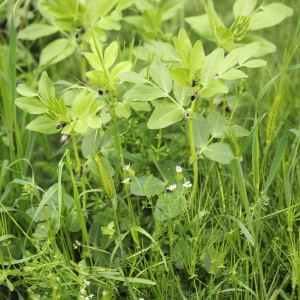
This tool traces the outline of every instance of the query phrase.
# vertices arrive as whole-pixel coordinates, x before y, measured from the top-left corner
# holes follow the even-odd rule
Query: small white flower
[[[94,298],[94,294],[90,294],[89,297],[90,299]]]
[[[86,286],[89,286],[90,285],[90,281],[88,281],[85,279],[84,278],[84,283],[82,283]]]
[[[171,185],[167,188],[168,190],[173,191],[175,188],[176,190],[177,185],[176,187],[176,184],[173,184]]]
[[[183,186],[183,187],[188,188],[192,187],[192,183],[191,185],[190,181],[188,181],[184,183]]]
[[[129,171],[131,169],[130,164],[130,163],[126,165],[123,167],[124,170]]]
[[[128,184],[130,182],[130,178],[127,178],[122,181],[121,182],[121,183],[126,184]]]
[[[181,173],[183,171],[181,167],[180,166],[176,166],[176,171],[177,173]]]

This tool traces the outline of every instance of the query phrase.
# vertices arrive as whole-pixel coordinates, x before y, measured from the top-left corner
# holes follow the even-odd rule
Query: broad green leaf
[[[90,65],[96,70],[101,71],[103,71],[103,67],[100,61],[98,56],[97,55],[93,53],[86,52],[85,51],[84,56],[87,60]]]
[[[190,25],[193,30],[201,36],[208,40],[214,40],[214,36],[212,32],[207,14],[206,14],[198,16],[185,18],[185,21]]]
[[[239,54],[242,50],[244,48],[240,47],[231,51],[220,63],[217,68],[217,73],[220,75],[228,70],[238,63],[238,60]]]
[[[113,66],[113,67],[110,72],[111,79],[112,79],[114,83],[118,82],[119,80],[119,74],[123,72],[130,71],[132,67],[132,62],[130,61],[122,61]]]
[[[48,76],[47,72],[44,71],[41,76],[39,83],[39,87],[38,92],[43,100],[43,101],[50,100],[54,97],[55,97],[55,89],[53,83],[49,77]]]
[[[27,112],[33,114],[41,114],[47,111],[47,109],[44,103],[39,100],[35,98],[27,97],[20,97],[15,100],[15,104],[22,109]]]
[[[143,60],[147,62],[149,61],[149,57],[154,57],[154,59],[158,59],[163,61],[165,62],[169,62],[180,61],[179,57],[174,47],[168,43],[160,41],[149,40],[141,47],[136,47],[134,50],[134,54],[139,57],[139,59]]]
[[[256,68],[266,66],[267,62],[265,60],[255,59],[256,60],[251,60],[246,62],[246,63],[243,64],[244,67],[252,68]]]
[[[156,203],[154,214],[154,217],[159,221],[163,221],[171,219],[183,214],[186,208],[186,201],[184,197],[177,194],[171,193],[167,193],[159,197]]]
[[[73,121],[71,122],[64,127],[61,131],[61,134],[70,134],[73,130],[73,126],[74,128],[75,121]]]
[[[163,11],[162,18],[163,21],[169,20],[173,18],[174,17],[178,16],[178,11],[184,9],[184,1],[172,0],[167,1],[161,2],[163,3],[162,10]]]
[[[212,53],[207,56],[206,56],[204,65],[201,76],[201,84],[205,86],[210,80],[214,78],[214,77],[217,73],[217,69],[219,64],[224,58],[224,50],[222,49],[217,49],[212,52]]]
[[[81,225],[79,219],[78,212],[76,211],[71,211],[68,215],[66,219],[66,225],[69,231],[72,232],[77,232],[81,230]]]
[[[210,126],[212,136],[218,138],[224,137],[223,130],[227,123],[226,119],[219,113],[215,111],[213,111],[208,115],[207,120]]]
[[[259,42],[256,42],[249,44],[243,47],[243,49],[239,54],[238,61],[239,65],[243,65],[244,63],[245,62],[256,53],[260,46],[260,44]]]
[[[193,129],[194,143],[195,147],[200,148],[205,147],[209,139],[211,132],[209,122],[202,116],[196,113],[195,112],[195,117],[193,121]]]
[[[190,96],[191,88],[188,88],[180,86],[175,83],[174,82],[173,89],[174,96],[177,102],[182,106],[187,106],[189,103],[190,105],[191,100]]]
[[[132,71],[126,71],[128,72],[123,72],[119,74],[119,78],[123,81],[125,81],[133,83],[146,83],[147,81],[143,76],[139,74]]]
[[[78,107],[77,116],[80,117],[89,114],[89,112],[90,108],[94,101],[98,96],[98,94],[95,90],[94,92],[88,93],[82,100],[79,104]],[[73,108],[73,105],[72,106]]]
[[[120,1],[121,0],[117,1],[116,9],[121,11],[133,5],[134,4],[134,0],[124,0]]]
[[[88,128],[87,122],[87,118],[80,118],[76,120],[75,119],[73,129],[76,133],[80,133],[81,134],[86,132]]]
[[[130,102],[130,106],[136,111],[147,111],[147,112],[151,111],[151,107],[149,103],[147,102]]]
[[[248,75],[241,71],[239,70],[233,69],[231,70],[230,70],[218,76],[218,78],[224,79],[227,80],[234,80],[243,78],[247,78],[248,76]]]
[[[155,8],[153,3],[150,2],[152,1],[142,0],[134,0],[135,5],[140,12],[143,12],[145,10],[154,10]]]
[[[105,66],[107,69],[113,65],[118,55],[118,43],[115,41],[114,41],[105,49],[104,54],[104,62]]]
[[[88,159],[91,158],[95,155],[99,148],[100,144],[100,134],[98,130],[94,130],[91,134],[84,136],[81,145],[81,150],[84,158]]]
[[[164,191],[165,187],[166,184],[160,180],[152,176],[147,176],[145,175],[138,178],[134,181],[130,187],[130,192],[134,195],[151,197],[160,194]]]
[[[158,129],[166,127],[170,125],[178,122],[183,119],[185,110],[180,106],[176,104],[172,103],[165,103],[158,105],[153,112],[146,126],[150,129]]]
[[[190,55],[192,49],[192,45],[190,40],[186,33],[185,29],[181,28],[179,31],[178,35],[178,39],[180,43],[181,48],[185,50],[189,56],[189,53]]]
[[[71,116],[74,121],[79,115],[82,115],[79,108],[80,108],[81,104],[87,96],[88,95],[88,91],[87,90],[83,90],[77,95],[72,104],[71,111]]]
[[[34,23],[29,25],[18,33],[17,37],[20,39],[31,40],[36,40],[42,37],[47,36],[53,34],[58,31],[58,28],[54,26],[45,24],[38,23]]]
[[[39,65],[41,66],[55,64],[63,60],[71,55],[72,55],[76,48],[76,44],[69,39],[65,39],[61,38],[63,39],[58,39],[52,42],[45,47],[43,49],[40,56],[40,60]]]
[[[102,121],[100,117],[95,115],[93,116],[89,116],[87,119],[87,124],[89,128],[96,129],[101,128],[102,124]]]
[[[191,86],[190,74],[188,70],[185,68],[175,68],[171,70],[170,71],[170,75],[174,82],[178,85],[183,87],[187,87]]]
[[[276,47],[275,45],[271,43],[267,40],[258,35],[250,34],[240,42],[245,45],[255,42],[259,42],[260,44],[260,46],[258,50],[253,57],[258,57],[275,52],[277,48]]]
[[[113,8],[118,2],[118,0],[101,0],[101,5],[99,5],[99,1],[97,1],[95,2],[95,6],[94,8],[99,6],[99,15],[102,17],[106,16]]]
[[[38,95],[37,92],[36,92],[29,87],[25,84],[19,84],[16,89],[16,90],[21,96],[28,97],[36,97]]]
[[[123,118],[128,119],[130,117],[131,113],[130,107],[131,107],[129,102],[121,102],[123,103],[118,103],[118,104],[115,109],[116,114],[118,118]]]
[[[255,7],[257,2],[257,0],[236,0],[233,7],[234,17],[237,18],[237,16],[248,16],[251,14]]]
[[[198,40],[193,47],[191,51],[190,58],[190,71],[192,76],[193,76],[194,72],[200,69],[204,66],[205,59],[205,55],[202,43]]]
[[[221,142],[219,142],[211,144],[204,148],[203,153],[206,157],[214,161],[224,164],[230,164],[231,162],[231,160],[235,158],[229,145],[225,143]]]
[[[104,77],[104,73],[100,71],[96,70],[94,70],[86,72],[86,75],[87,77],[93,85],[98,86],[106,89],[107,83]]]
[[[211,79],[200,91],[200,96],[205,97],[211,97],[217,95],[215,94],[223,93],[227,93],[228,91],[228,89],[223,79]]]
[[[160,88],[167,93],[171,92],[172,86],[172,80],[170,76],[169,71],[165,64],[161,61],[159,60],[154,60],[150,66],[149,70],[149,74],[151,77]]]
[[[97,27],[107,31],[111,30],[115,30],[117,31],[121,29],[121,25],[119,21],[114,20],[111,16],[108,16],[101,19],[97,22]]]
[[[283,4],[279,3],[272,3],[270,4],[262,7],[263,12],[262,10],[256,13],[250,18],[250,22],[249,29],[252,30],[258,30],[264,28],[270,27],[278,24],[284,20],[284,19],[293,15],[293,10],[289,7]]]
[[[189,59],[190,54],[188,53],[184,47],[183,49],[178,38],[174,37],[173,40],[175,46],[178,54],[181,60],[181,62],[184,68],[189,69],[190,62]]]
[[[76,29],[75,22],[74,24],[74,19],[73,17],[65,16],[64,17],[56,18],[54,22],[56,26],[60,28],[62,30],[69,31],[75,31]]]
[[[157,87],[153,86],[148,86],[144,85],[142,86],[138,86],[130,90],[124,94],[124,98],[130,101],[148,101],[160,98],[166,97],[168,95],[167,94]]]
[[[225,127],[223,131],[225,135],[232,134],[236,137],[242,137],[247,136],[251,133],[249,131],[242,127],[238,125],[234,124],[235,125],[230,125]]]
[[[94,101],[91,105],[89,111],[88,115],[89,113],[89,115],[93,115],[100,111],[105,105],[105,103],[106,102],[102,101],[97,100],[98,101]],[[94,98],[96,99],[96,97]]]

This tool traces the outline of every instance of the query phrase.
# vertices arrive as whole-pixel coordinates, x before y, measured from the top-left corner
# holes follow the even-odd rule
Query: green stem
[[[84,245],[89,245],[89,237],[88,232],[86,226],[86,220],[84,214],[83,208],[82,208],[79,195],[75,178],[72,167],[72,163],[69,151],[66,151],[67,164],[66,165],[69,171],[73,187],[73,195],[75,203],[75,206],[77,211],[81,229],[82,231],[82,241]],[[77,153],[77,157],[79,155],[78,154],[76,150],[75,153],[76,151],[75,158]],[[73,136],[72,139],[73,141]],[[77,150],[77,146],[76,149]]]
[[[194,143],[193,124],[194,117],[195,113],[196,101],[193,101],[190,111],[190,115],[188,121],[188,132],[189,138],[190,150],[193,167],[193,175],[194,173],[193,182],[193,186],[191,194],[190,205],[192,205],[195,199],[198,186],[198,170],[197,155],[195,149]]]

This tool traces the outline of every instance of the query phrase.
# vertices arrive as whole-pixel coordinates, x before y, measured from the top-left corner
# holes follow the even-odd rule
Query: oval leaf
[[[157,195],[163,192],[165,188],[165,183],[158,179],[152,176],[148,176],[144,175],[144,176],[138,178],[137,180],[133,181],[132,185],[130,186],[130,190],[132,194],[139,196],[144,196],[151,197],[155,195]]]
[[[255,54],[258,50],[260,46],[260,44],[259,42],[255,42],[250,44],[249,44],[243,47],[243,49],[239,54],[238,61],[239,65],[244,65],[242,64],[246,61]]]
[[[39,132],[45,134],[53,134],[59,132],[59,131],[56,127],[58,124],[58,122],[50,119],[44,116],[39,116],[41,117],[38,117],[27,125],[26,128],[26,129]]]
[[[211,79],[200,91],[200,96],[205,97],[211,97],[217,94],[222,93],[227,93],[228,91],[228,89],[223,79]]]
[[[241,16],[249,16],[256,6],[257,0],[237,0],[234,4],[233,8],[234,16],[235,18],[240,15]]]
[[[224,137],[223,130],[227,123],[226,119],[219,113],[215,111],[213,111],[208,115],[207,120],[209,124],[211,129],[211,133],[213,137],[219,138]]]
[[[260,11],[253,15],[250,19],[249,29],[252,30],[256,30],[273,26],[278,24],[283,21],[286,17],[289,17],[293,15],[293,10],[289,7],[283,4],[279,3],[271,3],[271,4],[264,6],[262,11]]]
[[[72,43],[69,39],[57,39],[46,46],[42,51],[40,58],[40,63],[39,61],[40,66],[55,64],[61,61],[70,56],[74,52],[76,48],[76,44]]]
[[[171,77],[176,84],[183,87],[187,87],[191,86],[190,76],[189,71],[185,68],[175,68],[171,70],[170,69],[170,73]]]
[[[248,61],[242,65],[245,67],[252,68],[256,68],[265,66],[268,63],[264,60],[257,59]]]
[[[169,71],[165,64],[162,61],[158,60],[154,60],[150,66],[149,71],[149,73],[151,77],[160,88],[167,93],[171,92],[172,86],[172,80],[170,76]]]
[[[195,147],[200,148],[205,147],[209,139],[209,137],[211,133],[209,122],[202,116],[198,114],[195,114],[195,117],[193,121],[193,127],[194,143]]]
[[[234,80],[243,78],[247,78],[249,76],[243,72],[242,71],[233,69],[234,70],[230,70],[218,76],[218,78],[224,79],[227,80]]]
[[[126,71],[128,72],[124,72],[120,74],[119,73],[119,78],[123,81],[125,81],[133,83],[146,83],[147,81],[143,76],[139,74],[132,71]]]
[[[172,193],[173,194],[165,194],[158,198],[155,208],[154,215],[156,219],[160,221],[164,221],[176,217],[182,213],[183,213],[186,208],[186,199],[178,194],[176,195]]]
[[[27,112],[33,114],[40,114],[46,112],[47,110],[46,106],[39,100],[35,98],[27,97],[20,97],[15,100],[15,104],[22,109]]]
[[[203,151],[203,154],[208,158],[214,161],[224,164],[230,164],[231,160],[235,158],[229,145],[225,143],[221,142],[216,143],[208,145]]]
[[[35,23],[28,26],[24,29],[19,32],[18,34],[18,38],[20,39],[31,40],[35,40],[42,37],[51,35],[58,31],[58,28],[55,27],[50,25],[37,23]]]
[[[77,232],[81,229],[81,225],[79,219],[78,212],[76,211],[71,211],[67,217],[66,220],[66,224],[70,232]]]
[[[219,64],[224,58],[224,50],[222,49],[217,49],[212,52],[212,53],[207,56],[206,56],[204,65],[201,77],[201,83],[202,85],[206,85],[209,81],[210,80],[214,78],[214,77],[217,73],[217,69]]]
[[[134,88],[130,90],[124,94],[124,98],[130,101],[148,101],[160,98],[166,97],[168,95],[159,88],[154,86],[150,86],[142,85],[144,86],[139,86]]]
[[[147,124],[148,129],[158,129],[166,127],[177,122],[178,122],[183,119],[184,115],[184,110],[181,106],[171,103],[165,103],[158,105],[152,114]]]

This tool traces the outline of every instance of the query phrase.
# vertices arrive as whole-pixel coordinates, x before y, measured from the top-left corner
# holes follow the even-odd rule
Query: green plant
[[[280,133],[272,134],[278,111],[278,102],[271,111],[268,122],[265,126],[268,91],[280,74],[295,74],[300,65],[289,66],[299,46],[296,38],[286,62],[277,76],[271,76],[272,60],[261,56],[274,52],[276,47],[261,36],[251,33],[259,29],[274,26],[293,14],[293,10],[283,4],[236,0],[233,7],[234,20],[227,29],[229,10],[220,15],[211,0],[201,2],[206,15],[186,16],[184,1],[54,1],[19,2],[16,2],[11,18],[9,49],[19,54],[21,49],[28,49],[24,56],[35,58],[19,65],[12,52],[9,64],[1,56],[1,77],[13,79],[8,87],[1,81],[1,99],[8,99],[0,109],[6,123],[2,135],[8,154],[1,154],[0,242],[1,294],[6,297],[54,299],[217,299],[224,297],[238,299],[270,299],[296,297],[299,293],[298,251],[299,245],[297,199],[299,192],[297,158],[300,132],[293,128],[292,122],[282,122],[278,128],[291,129],[279,139]],[[74,77],[65,76],[64,71],[73,61]],[[281,82],[278,92],[281,96],[287,91]],[[16,138],[17,148],[9,149],[10,143]],[[23,13],[36,18],[21,19]],[[269,79],[258,79],[267,72]],[[184,20],[192,30],[184,29]],[[198,4],[189,0],[187,7],[194,5]],[[260,89],[258,96],[253,87]],[[12,106],[11,99],[20,110]]]

